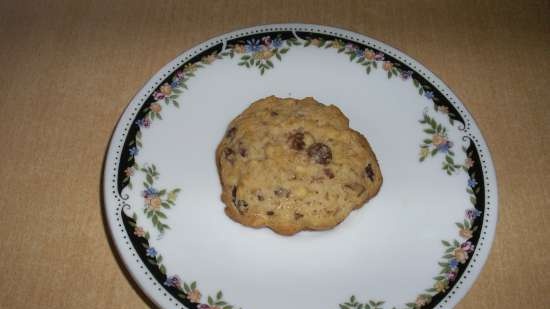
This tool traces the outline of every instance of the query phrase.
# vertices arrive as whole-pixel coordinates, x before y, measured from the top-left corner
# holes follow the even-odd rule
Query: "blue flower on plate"
[[[481,215],[481,211],[480,211],[475,208],[471,208],[466,210],[466,218],[470,220],[473,220]]]
[[[457,269],[459,264],[458,260],[454,259],[452,259],[449,261],[449,265],[451,269]]]
[[[172,276],[167,277],[167,278],[163,284],[166,286],[171,287],[179,287],[181,283],[181,279],[176,275]]]
[[[282,46],[283,44],[283,42],[281,38],[275,38],[272,42],[272,44],[271,42],[273,48],[278,48]]]
[[[359,57],[364,57],[364,50],[358,47],[354,50],[356,56]]]
[[[135,121],[135,124],[139,126],[139,127],[143,127],[145,123],[144,120],[145,119],[139,119]]]
[[[157,252],[155,248],[153,247],[148,247],[146,251],[146,255],[150,257],[156,257],[158,253]]]
[[[135,147],[130,148],[129,150],[129,154],[132,156],[137,156],[139,152],[138,148],[134,146]]]
[[[446,141],[442,143],[438,145],[437,144],[437,148],[439,152],[445,153],[449,152],[449,150],[453,145],[453,143],[449,141]]]
[[[179,79],[175,78],[174,78],[170,85],[173,88],[175,88],[179,87],[179,86],[181,82]]]
[[[434,95],[433,91],[425,91],[424,96],[425,94],[425,97],[429,99],[433,99],[435,95]]]
[[[143,119],[139,119],[135,122],[139,127],[143,127],[148,128],[150,126],[151,122],[149,119],[150,118],[141,118]]]
[[[469,178],[471,179],[468,179],[468,186],[471,188],[475,188],[473,187],[477,186],[478,182],[473,178]]]
[[[151,187],[147,187],[143,192],[144,199],[145,198],[147,198],[157,196],[159,192],[155,188]]]
[[[261,47],[260,40],[256,39],[250,39],[246,41],[245,48],[247,52],[257,52],[261,50]]]
[[[410,70],[402,70],[400,75],[403,80],[406,80],[412,76],[413,72]]]

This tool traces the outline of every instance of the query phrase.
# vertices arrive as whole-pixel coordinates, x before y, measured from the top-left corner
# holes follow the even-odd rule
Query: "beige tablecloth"
[[[244,27],[267,23],[298,22],[323,24],[345,28],[371,36],[404,51],[428,67],[451,87],[475,117],[491,149],[498,176],[500,195],[500,219],[495,243],[487,264],[471,291],[457,308],[517,309],[550,308],[550,139],[550,1],[544,1],[220,1],[21,1],[0,1],[0,227],[0,308],[147,308],[147,301],[135,287],[113,254],[102,219],[99,187],[103,159],[109,138],[119,116],[131,98],[156,71],[181,52],[213,36]]]

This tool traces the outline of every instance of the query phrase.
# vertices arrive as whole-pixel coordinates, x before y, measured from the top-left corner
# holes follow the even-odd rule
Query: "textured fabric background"
[[[147,308],[148,302],[135,287],[113,254],[102,219],[100,196],[101,167],[109,138],[119,116],[131,98],[155,72],[181,52],[213,36],[244,27],[267,23],[298,22],[324,24],[353,30],[383,41],[405,52],[428,67],[451,87],[475,117],[491,149],[497,172],[500,192],[500,220],[492,253],[474,288],[460,304],[459,309],[550,308],[550,1],[144,1],[20,1],[0,1],[0,225],[0,308]]]

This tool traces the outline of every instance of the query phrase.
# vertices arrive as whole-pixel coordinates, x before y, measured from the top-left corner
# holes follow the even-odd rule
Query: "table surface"
[[[112,251],[102,218],[100,189],[101,169],[108,141],[119,116],[131,98],[155,72],[181,52],[211,37],[236,29],[266,23],[299,22],[322,24],[349,29],[383,41],[405,52],[428,67],[454,90],[476,119],[492,152],[499,183],[500,214],[496,237],[490,257],[473,289],[456,308],[550,308],[550,138],[550,1],[522,1],[253,1],[21,1],[0,1],[0,112],[0,275],[0,308],[146,308],[153,305],[137,290]]]

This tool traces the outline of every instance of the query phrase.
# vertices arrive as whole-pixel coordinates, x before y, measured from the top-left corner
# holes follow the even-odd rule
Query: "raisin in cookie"
[[[303,230],[319,230],[330,229],[345,219],[352,210],[360,207],[378,192],[382,183],[382,176],[375,156],[364,136],[349,128],[349,120],[337,107],[324,105],[311,98],[297,100],[289,98],[283,99],[272,96],[255,102],[231,122],[216,152],[216,159],[223,189],[222,199],[226,206],[225,211],[228,216],[246,226],[257,227],[267,226],[279,234],[291,235]]]

